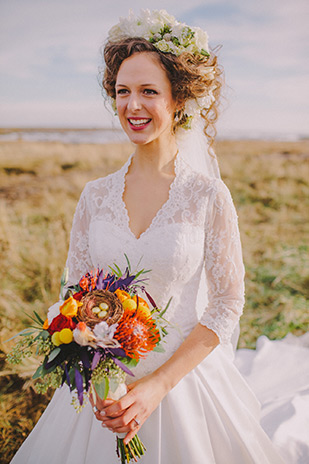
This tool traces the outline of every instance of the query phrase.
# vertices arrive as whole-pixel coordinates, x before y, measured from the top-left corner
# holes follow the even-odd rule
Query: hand
[[[102,426],[107,428],[115,433],[127,433],[124,439],[125,445],[133,438],[141,426],[161,402],[166,393],[163,387],[153,373],[133,383],[128,386],[128,393],[118,401],[108,400],[102,402],[103,407],[100,412],[96,412],[96,417],[102,421]]]
[[[100,416],[100,411],[109,406],[113,404],[115,401],[111,399],[102,400],[97,394],[94,389],[94,395],[90,393],[89,400],[90,402],[95,416],[98,420],[102,420],[102,416]]]

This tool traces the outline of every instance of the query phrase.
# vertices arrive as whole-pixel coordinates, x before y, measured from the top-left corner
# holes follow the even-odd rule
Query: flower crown
[[[142,9],[139,17],[135,16],[131,9],[128,18],[120,18],[120,22],[110,29],[108,37],[109,41],[114,42],[127,37],[143,37],[155,46],[159,50],[166,53],[171,53],[177,56],[184,52],[210,57],[208,45],[208,36],[206,32],[197,27],[190,28],[189,26],[183,23],[179,23],[174,17],[170,15],[164,10],[156,10]]]
[[[208,42],[208,34],[199,27],[190,27],[184,23],[179,22],[164,10],[157,10],[141,9],[139,17],[134,15],[133,11],[130,9],[128,18],[121,17],[118,23],[109,30],[107,42],[117,42],[122,39],[140,37],[145,39],[151,43],[160,51],[164,53],[171,53],[177,56],[185,52],[198,56],[206,57],[210,57]],[[207,93],[203,96],[199,98],[187,100],[184,109],[185,123],[180,126],[185,129],[190,129],[194,117],[200,115],[201,110],[209,108],[215,100],[213,93],[216,87],[214,83],[207,89]],[[205,72],[209,80],[215,80],[215,71],[214,67],[209,67]],[[115,102],[112,102],[113,109],[115,110]]]

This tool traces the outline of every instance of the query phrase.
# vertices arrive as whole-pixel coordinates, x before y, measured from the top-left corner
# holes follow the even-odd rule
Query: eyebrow
[[[139,86],[144,87],[156,87],[157,85],[153,83],[145,83],[147,84],[142,84]],[[127,85],[125,84],[118,83],[120,84],[116,84],[116,86],[127,87]]]

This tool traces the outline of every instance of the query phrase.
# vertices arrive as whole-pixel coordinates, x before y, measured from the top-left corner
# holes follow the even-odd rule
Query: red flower
[[[76,323],[73,321],[71,317],[67,317],[61,314],[60,314],[54,318],[48,328],[48,332],[52,335],[55,332],[60,331],[65,328],[69,328],[72,330],[76,327]]]
[[[81,292],[78,292],[74,294],[73,293],[73,298],[78,301],[82,301],[81,300],[85,294],[85,292],[83,291],[79,291]]]

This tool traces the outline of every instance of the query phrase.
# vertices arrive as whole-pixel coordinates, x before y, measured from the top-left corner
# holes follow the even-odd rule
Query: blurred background
[[[101,62],[100,49],[109,28],[117,22],[119,15],[127,16],[130,5],[137,14],[140,8],[155,8],[150,0],[129,2],[124,1],[38,0],[0,0],[0,346],[0,463],[7,463],[38,420],[52,394],[37,395],[31,377],[39,361],[32,358],[19,367],[5,363],[5,355],[12,347],[15,341],[5,342],[14,334],[29,324],[28,314],[35,310],[44,318],[48,307],[58,299],[60,278],[65,263],[73,214],[80,194],[86,182],[118,169],[134,149],[122,133],[112,111],[105,106],[97,76]],[[309,3],[305,0],[207,1],[191,0],[188,5],[172,0],[158,1],[154,4],[156,9],[164,8],[180,21],[207,29],[213,49],[220,45],[219,59],[225,69],[226,82],[225,97],[219,122],[216,148],[223,179],[230,189],[238,212],[246,270],[246,306],[241,322],[240,348],[254,348],[257,338],[262,334],[277,340],[290,333],[300,335],[308,330],[309,275],[308,270],[309,231],[308,218],[309,197],[308,24]]]
[[[258,2],[251,0],[244,2],[240,0],[191,0],[188,4],[174,0],[137,0],[129,3],[125,0],[106,1],[102,0],[65,0],[54,0],[50,2],[46,0],[1,0],[0,57],[1,72],[0,83],[0,127],[110,127],[113,119],[104,109],[96,76],[100,59],[99,49],[106,38],[109,29],[121,15],[126,16],[130,7],[137,13],[140,8],[164,8],[182,22],[201,27],[208,32],[212,48],[222,45],[219,55],[226,72],[228,102],[219,124],[219,134],[223,137],[275,137],[294,138],[308,135],[308,105],[309,101],[308,76],[309,71],[308,54],[309,31],[307,22],[309,7],[307,0],[262,0]]]

